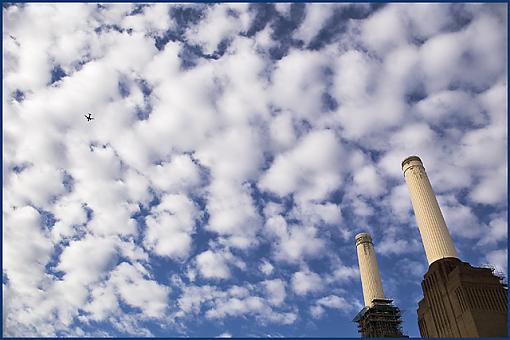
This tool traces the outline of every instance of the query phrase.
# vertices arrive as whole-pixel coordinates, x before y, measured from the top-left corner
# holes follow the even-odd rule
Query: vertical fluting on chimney
[[[369,233],[360,233],[355,236],[358,259],[365,305],[371,307],[373,299],[384,299],[384,293],[377,263],[377,261],[371,237]]]
[[[402,161],[402,168],[407,185],[416,219],[429,265],[435,261],[443,258],[450,257],[459,258],[448,230],[433,190],[420,158],[416,156],[411,156]]]

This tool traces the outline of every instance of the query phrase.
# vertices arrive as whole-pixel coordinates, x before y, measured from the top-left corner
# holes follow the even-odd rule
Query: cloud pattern
[[[426,261],[399,164],[405,156],[421,155],[461,258],[475,265],[490,263],[507,273],[507,4],[158,4],[26,4],[4,5],[3,140],[3,330],[8,336],[357,336],[352,318],[363,305],[353,236],[364,230],[373,234],[385,291],[404,310],[404,328],[409,335],[417,337],[416,308]],[[90,111],[96,119],[89,124],[82,116]]]

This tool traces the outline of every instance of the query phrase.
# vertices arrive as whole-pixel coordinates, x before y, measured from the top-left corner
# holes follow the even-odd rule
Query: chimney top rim
[[[411,161],[414,161],[412,160],[418,161],[423,164],[422,160],[417,156],[415,155],[411,155],[413,156],[410,156],[404,159],[401,164],[402,169],[403,169],[405,164]]]
[[[372,242],[372,238],[370,234],[371,233],[365,232],[361,232],[363,233],[358,233],[355,237],[355,239],[357,244],[362,242],[363,241],[368,242]]]

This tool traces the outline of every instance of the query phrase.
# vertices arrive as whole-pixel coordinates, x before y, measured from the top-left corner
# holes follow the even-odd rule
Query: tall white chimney
[[[371,235],[368,233],[360,233],[355,236],[358,259],[365,305],[366,306],[373,307],[372,299],[384,299],[384,293],[377,263],[377,261],[373,245]]]
[[[429,265],[435,261],[443,258],[450,257],[459,258],[448,230],[433,190],[420,158],[416,156],[411,156],[402,161],[402,168],[405,180],[408,187],[413,208]]]

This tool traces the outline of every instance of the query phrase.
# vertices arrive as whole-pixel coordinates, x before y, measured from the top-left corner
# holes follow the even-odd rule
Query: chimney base
[[[402,322],[399,308],[393,305],[392,300],[388,299],[373,299],[371,307],[365,306],[352,321],[358,323],[358,331],[363,338],[408,338],[408,336],[403,335],[401,324]]]

